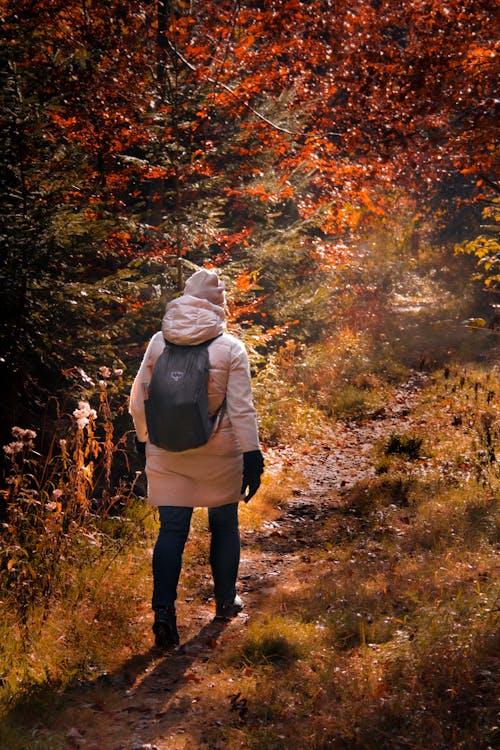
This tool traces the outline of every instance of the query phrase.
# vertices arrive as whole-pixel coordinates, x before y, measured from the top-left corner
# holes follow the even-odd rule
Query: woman
[[[228,619],[237,615],[244,605],[235,591],[240,555],[240,542],[238,520],[238,504],[240,500],[248,501],[258,489],[264,464],[259,442],[256,415],[252,400],[249,364],[245,347],[237,338],[225,332],[225,296],[224,285],[215,272],[202,269],[188,279],[182,296],[167,304],[161,330],[152,337],[132,387],[130,409],[136,431],[138,450],[145,453],[149,503],[159,507],[160,528],[153,555],[153,595],[152,604],[155,615],[153,627],[156,644],[161,647],[175,646],[180,642],[176,622],[175,603],[184,547],[188,536],[193,507],[207,506],[211,536],[210,555],[216,605],[216,619]],[[208,345],[209,365],[208,396],[210,414],[219,414],[214,432],[207,443],[199,447],[180,452],[167,451],[148,442],[144,403],[155,362],[164,349],[165,340],[178,345],[195,345],[212,340]]]

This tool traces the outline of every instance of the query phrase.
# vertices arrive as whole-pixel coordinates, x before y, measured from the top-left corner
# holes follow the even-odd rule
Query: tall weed
[[[86,400],[81,400],[71,416],[60,415],[44,456],[36,448],[37,434],[32,430],[13,427],[11,443],[3,447],[8,468],[4,488],[0,493],[1,538],[0,559],[0,606],[2,627],[0,654],[1,692],[3,700],[10,700],[47,682],[67,681],[97,664],[104,655],[103,644],[121,643],[129,626],[132,593],[123,586],[120,569],[129,567],[130,551],[145,543],[151,510],[135,498],[134,489],[141,472],[131,472],[126,453],[126,434],[115,441],[107,395],[102,388],[98,413]],[[112,477],[114,458],[120,459],[124,476]],[[107,624],[107,635],[100,631],[104,620]]]
[[[67,424],[65,433],[56,428],[45,457],[35,450],[36,432],[14,426],[12,432],[13,440],[3,448],[9,465],[5,489],[1,490],[2,544],[0,555],[0,590],[8,595],[22,622],[27,622],[30,607],[48,607],[54,594],[64,583],[60,576],[61,569],[71,561],[76,562],[83,548],[94,556],[102,546],[102,521],[109,516],[117,505],[123,508],[132,496],[134,480],[129,485],[119,480],[117,487],[111,488],[110,478],[112,457],[117,450],[122,450],[125,438],[113,444],[112,426],[104,411],[103,437],[99,438],[96,432],[97,412],[85,401],[80,401],[71,421],[60,419]]]

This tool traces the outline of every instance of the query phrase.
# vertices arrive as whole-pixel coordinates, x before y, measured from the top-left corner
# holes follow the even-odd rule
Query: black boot
[[[179,635],[177,630],[175,605],[169,605],[155,610],[155,618],[153,626],[153,632],[155,635],[155,646],[162,648],[171,648],[179,645]]]
[[[228,603],[222,602],[216,602],[216,612],[215,619],[226,621],[237,616],[242,611],[244,607],[242,599],[237,594],[233,601]]]

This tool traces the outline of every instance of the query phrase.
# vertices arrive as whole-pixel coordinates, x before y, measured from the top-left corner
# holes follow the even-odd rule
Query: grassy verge
[[[153,520],[151,509],[141,502],[132,503],[122,516],[105,519],[99,534],[91,534],[88,526],[81,529],[66,552],[68,559],[58,559],[57,584],[52,585],[47,603],[34,595],[32,602],[20,610],[9,591],[4,592],[0,605],[0,746],[15,750],[19,748],[47,748],[45,737],[39,746],[29,732],[22,729],[24,723],[32,727],[33,717],[40,714],[72,685],[96,678],[115,668],[140,647],[145,629],[149,629],[150,563],[148,553],[151,543]]]
[[[464,369],[435,373],[410,418],[412,435],[389,435],[373,454],[373,466],[380,469],[377,477],[359,484],[344,496],[344,506],[323,524],[318,545],[307,550],[307,559],[294,565],[292,587],[284,585],[270,596],[262,614],[253,619],[240,643],[229,642],[219,664],[230,676],[240,706],[221,727],[213,728],[204,748],[299,748],[408,749],[415,750],[491,748],[495,746],[495,678],[498,668],[498,587],[496,575],[500,478],[497,456],[500,448],[500,384],[498,370]]]

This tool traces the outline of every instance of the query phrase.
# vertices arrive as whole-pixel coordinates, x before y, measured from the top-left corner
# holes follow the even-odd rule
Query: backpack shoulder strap
[[[164,336],[164,340],[165,346],[180,347],[194,347],[192,348],[199,347],[207,347],[214,341],[223,335],[222,333],[214,337],[202,342],[198,344],[190,345],[182,345],[176,344],[170,341]]]

